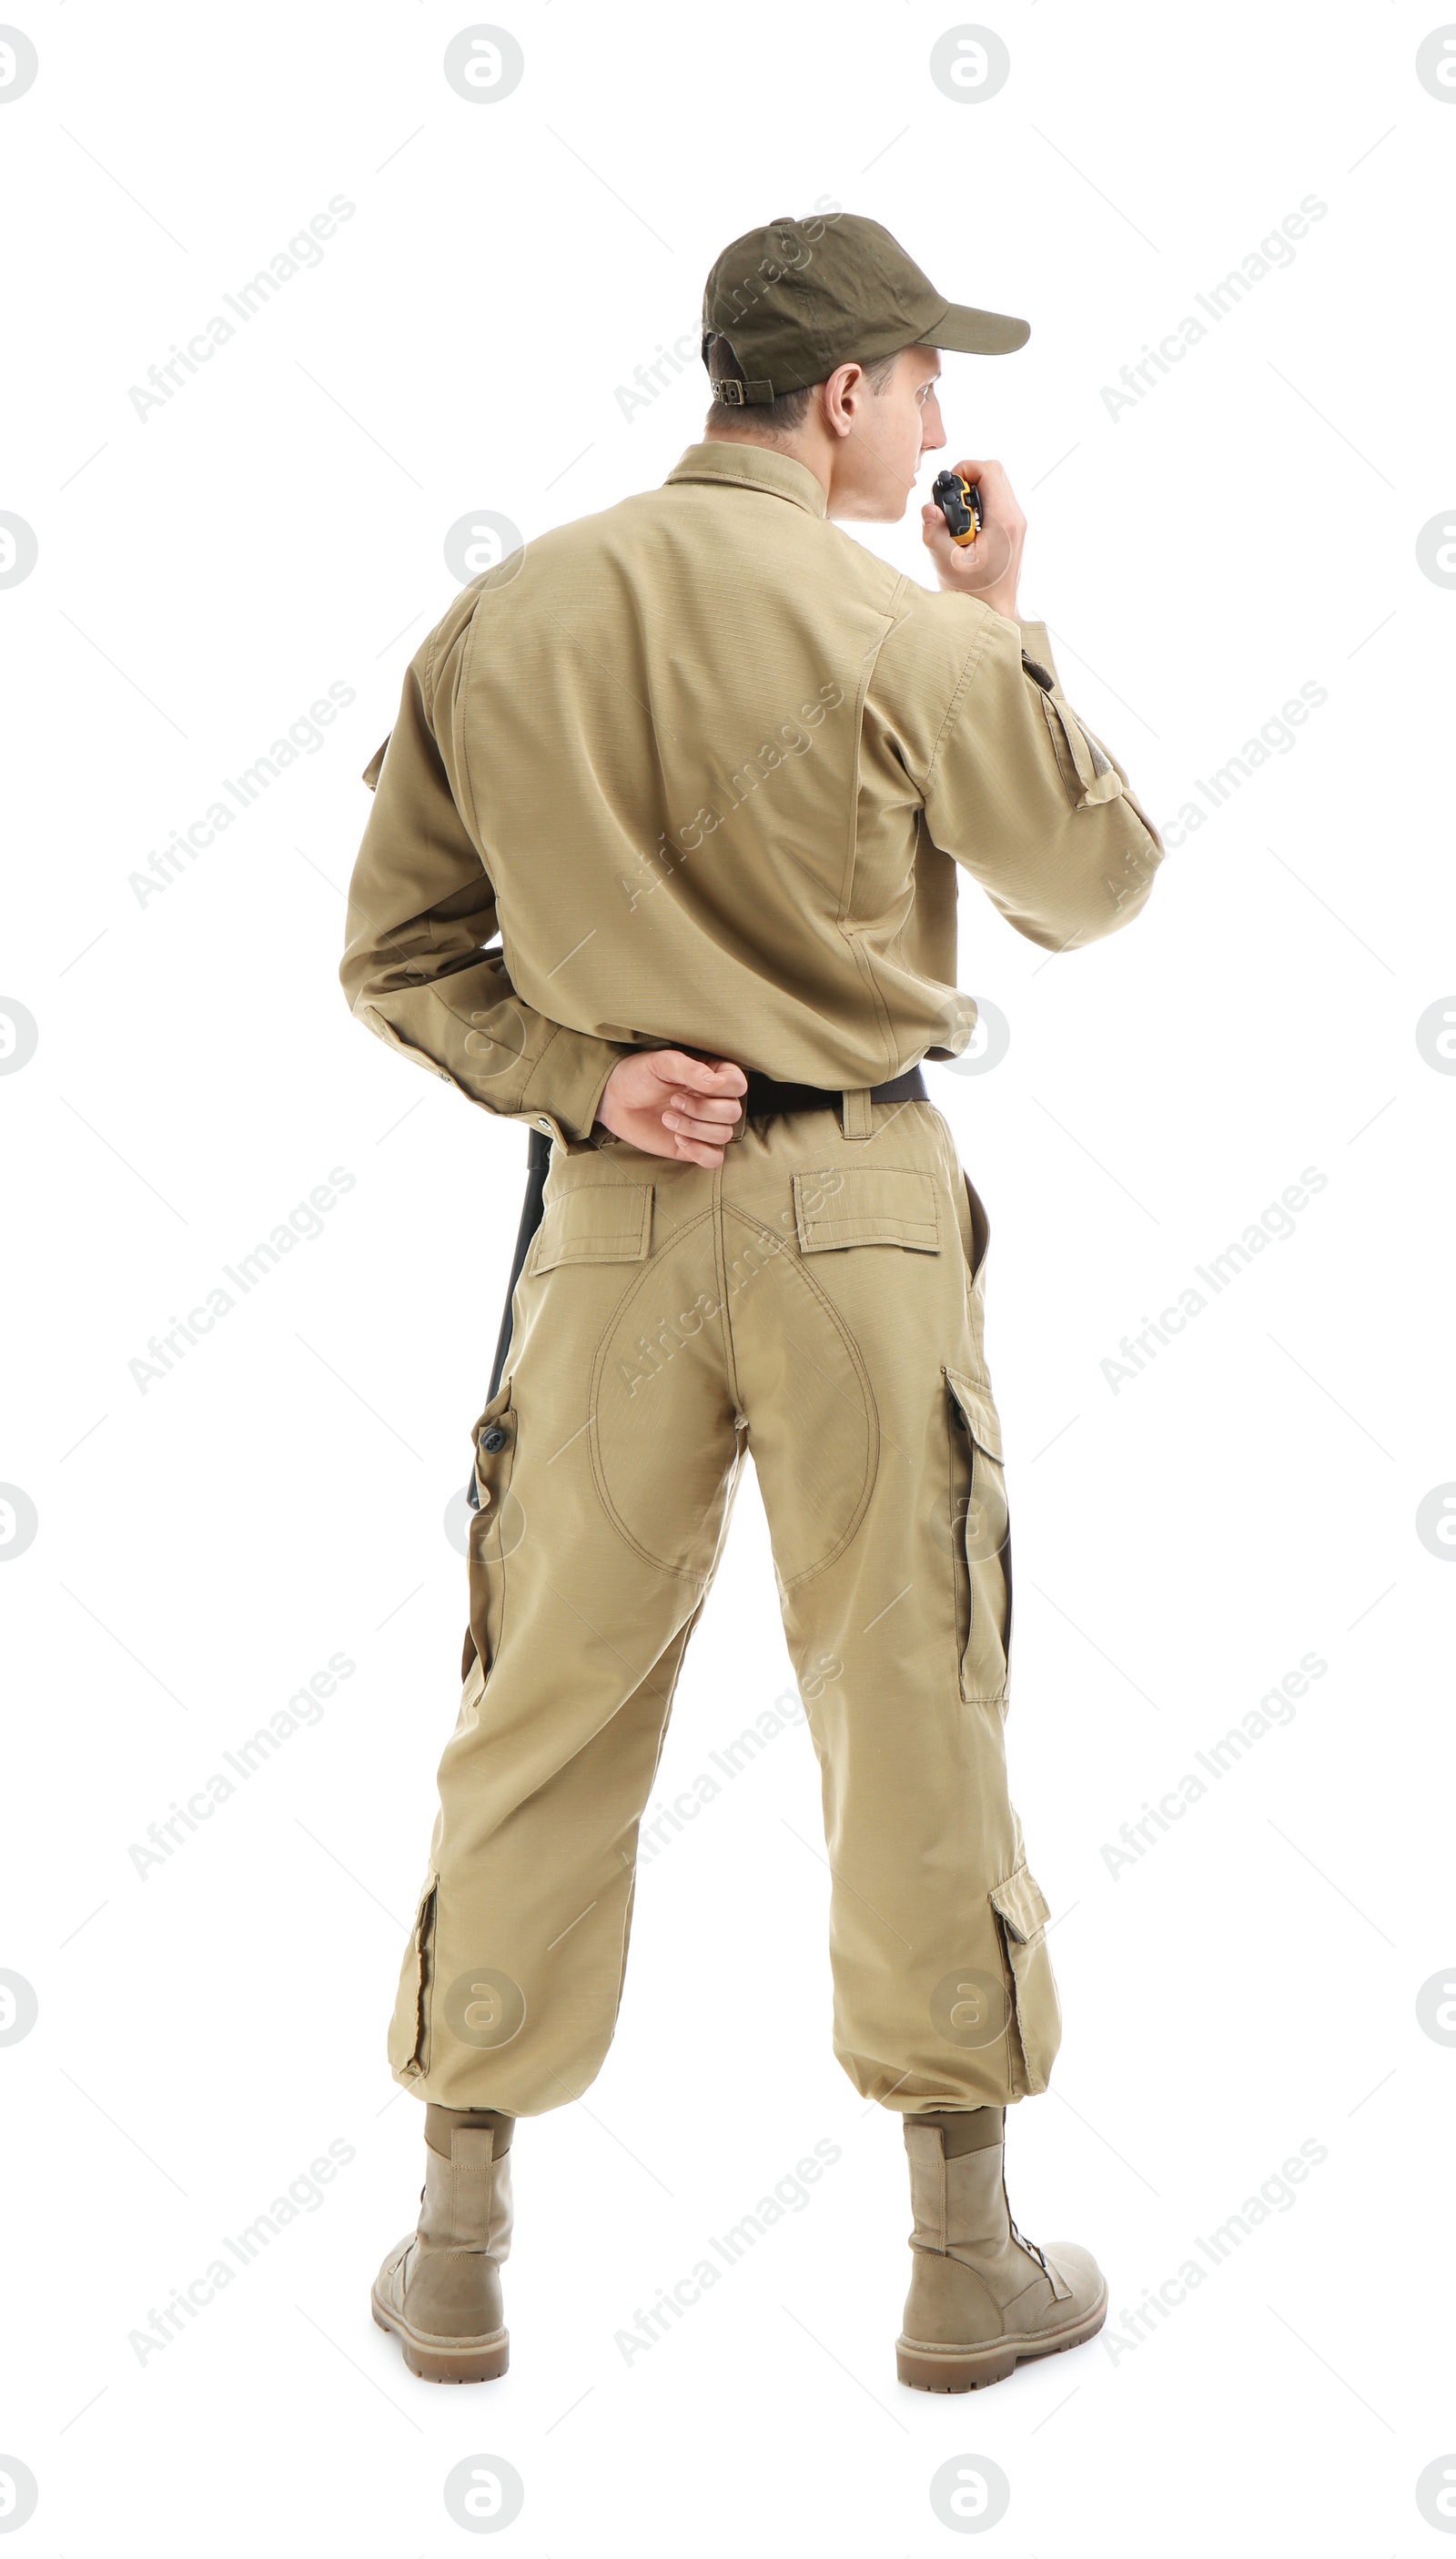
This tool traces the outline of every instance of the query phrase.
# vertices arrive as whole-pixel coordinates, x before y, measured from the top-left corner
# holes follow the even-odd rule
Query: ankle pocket
[[[388,2060],[395,2077],[422,2078],[429,2068],[430,2023],[434,1932],[439,1879],[433,1869],[428,1874],[418,1902],[415,1920],[401,1968],[395,2008],[388,2039]]]
[[[1024,1863],[1007,1879],[990,1889],[989,1900],[996,1913],[1013,1989],[1015,2038],[1019,2041],[1024,2065],[1024,2084],[1020,2093],[1035,2094],[1046,2088],[1061,2039],[1062,2023],[1058,1995],[1045,1934],[1050,1905]]]

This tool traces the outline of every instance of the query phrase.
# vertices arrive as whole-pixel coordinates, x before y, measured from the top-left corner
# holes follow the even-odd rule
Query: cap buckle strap
[[[713,381],[713,398],[735,405],[772,403],[776,395],[772,379],[762,378],[740,381],[731,377]]]

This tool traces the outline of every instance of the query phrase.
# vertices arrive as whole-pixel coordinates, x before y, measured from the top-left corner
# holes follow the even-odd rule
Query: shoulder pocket
[[[650,1249],[654,1193],[652,1184],[594,1183],[565,1188],[547,1202],[529,1266],[533,1273],[543,1273],[566,1264],[632,1262],[646,1260]]]
[[[868,1245],[887,1245],[935,1254],[941,1250],[939,1206],[935,1181],[929,1173],[912,1169],[865,1167],[797,1173],[793,1178],[799,1247],[803,1254]]]

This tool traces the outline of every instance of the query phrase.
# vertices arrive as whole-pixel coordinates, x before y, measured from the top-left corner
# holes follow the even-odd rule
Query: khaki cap
[[[714,383],[715,396],[733,405],[759,404],[827,377],[841,363],[877,361],[914,344],[989,356],[1017,350],[1031,333],[1026,321],[946,301],[889,232],[872,219],[830,212],[803,219],[780,218],[732,242],[715,261],[704,290],[701,353],[706,367],[711,337],[726,338],[746,380]]]

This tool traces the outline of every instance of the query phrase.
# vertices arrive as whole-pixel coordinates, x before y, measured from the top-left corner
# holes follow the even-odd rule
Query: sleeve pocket
[[[1123,796],[1119,773],[1096,740],[1082,727],[1069,705],[1043,690],[1040,697],[1060,772],[1074,808],[1099,805]]]

